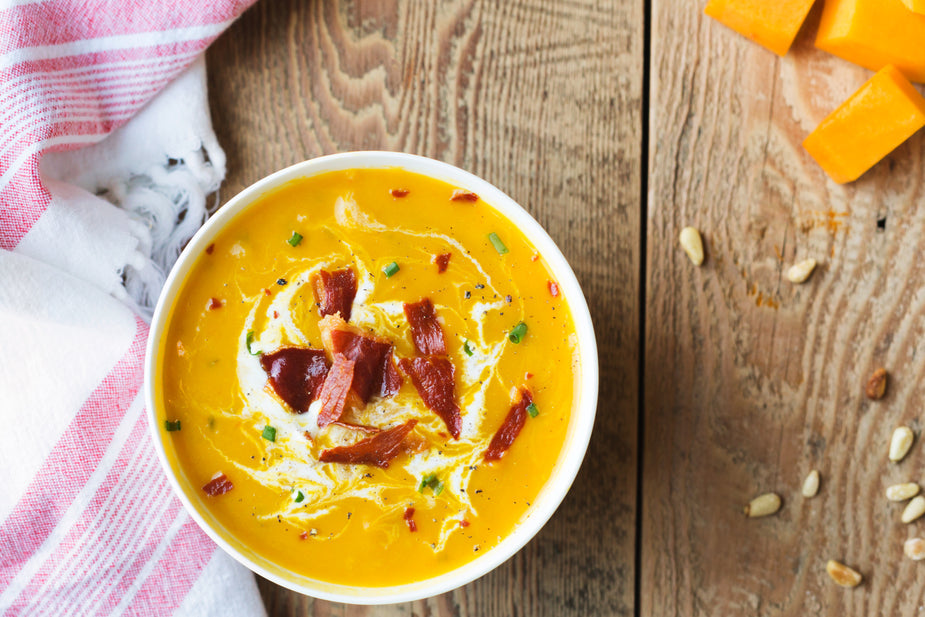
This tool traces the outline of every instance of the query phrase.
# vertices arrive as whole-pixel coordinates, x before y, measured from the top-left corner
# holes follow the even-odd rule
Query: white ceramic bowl
[[[352,152],[321,157],[294,165],[256,182],[229,201],[204,225],[189,243],[168,277],[151,324],[145,364],[145,392],[149,424],[160,460],[177,494],[192,517],[217,544],[235,559],[261,576],[287,588],[321,599],[354,604],[383,604],[415,600],[436,595],[457,588],[489,572],[521,549],[548,521],[568,491],[581,465],[590,438],[597,405],[598,387],[598,360],[596,342],[588,309],[579,285],[568,263],[546,232],[526,211],[500,190],[474,175],[442,162],[406,154],[383,152]],[[296,574],[263,558],[234,537],[210,514],[187,482],[180,481],[184,474],[173,458],[167,456],[158,420],[162,402],[155,394],[153,382],[164,345],[162,339],[168,328],[168,316],[185,279],[196,259],[211,242],[218,232],[262,195],[294,179],[338,169],[397,167],[439,179],[474,192],[516,224],[542,254],[560,286],[572,312],[577,335],[581,366],[578,403],[572,414],[563,450],[549,480],[515,530],[495,547],[457,569],[427,580],[391,587],[356,587],[327,583]]]

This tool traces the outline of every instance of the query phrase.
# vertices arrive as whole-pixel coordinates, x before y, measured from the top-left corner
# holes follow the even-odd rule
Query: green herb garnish
[[[277,428],[268,425],[263,429],[262,436],[263,438],[271,442],[275,442],[276,440]]]
[[[397,263],[393,261],[389,264],[383,268],[383,272],[387,278],[391,277],[399,271],[400,269]]]
[[[299,245],[303,238],[303,236],[297,232],[293,231],[291,236],[287,241],[290,246],[295,247]]]
[[[165,420],[164,423],[166,432],[181,431],[181,420],[173,421]]]
[[[510,333],[508,337],[511,343],[518,344],[522,341],[525,336],[527,332],[527,325],[523,322],[519,322]]]
[[[488,234],[488,238],[491,243],[499,255],[503,255],[509,252],[509,250],[496,233],[493,232]]]
[[[525,408],[531,418],[537,417],[539,413],[537,406],[532,402]]]
[[[434,496],[438,496],[444,491],[444,483],[437,478],[436,474],[432,473],[423,477],[418,488],[418,493],[423,493],[426,488],[430,487],[433,492]]]
[[[296,491],[296,496],[295,494],[294,501],[297,503],[301,503],[304,499],[304,494],[300,491]]]
[[[418,493],[423,493],[424,489],[429,486],[436,481],[436,474],[430,473],[432,474],[425,475],[422,479],[420,484],[418,488]]]
[[[262,354],[262,351],[253,351],[252,346],[254,339],[254,331],[247,331],[246,340],[246,347],[249,354],[252,355],[258,356]]]
[[[472,349],[468,340],[467,339],[464,343],[463,349],[466,354],[471,357],[474,353]]]

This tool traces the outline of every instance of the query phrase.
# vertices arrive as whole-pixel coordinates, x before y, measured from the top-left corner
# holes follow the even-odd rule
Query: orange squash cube
[[[925,14],[913,12],[903,2],[921,5],[923,0],[826,0],[815,43],[816,47],[876,72],[889,64],[896,65],[909,80],[925,83]]]
[[[923,14],[925,14],[925,0],[902,0],[903,2],[911,11]]]
[[[889,65],[877,73],[846,101],[820,123],[802,144],[835,182],[843,183],[855,180],[894,149],[925,125],[925,100],[895,66]]]
[[[786,55],[815,0],[710,0],[705,8],[705,13],[735,31],[781,56]]]

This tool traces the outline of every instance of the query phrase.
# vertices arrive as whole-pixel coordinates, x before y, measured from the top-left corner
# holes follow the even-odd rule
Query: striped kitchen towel
[[[208,114],[202,51],[254,0],[0,0],[0,615],[263,615],[254,576],[220,552],[186,515],[159,466],[145,422],[142,390],[146,321],[167,271],[185,242],[205,219],[208,200],[224,176],[224,155],[215,140]]]

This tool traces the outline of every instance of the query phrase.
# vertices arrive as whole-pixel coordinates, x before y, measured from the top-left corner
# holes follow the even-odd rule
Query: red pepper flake
[[[451,253],[442,253],[433,257],[433,263],[437,264],[438,273],[442,273],[446,271],[451,257]]]
[[[547,283],[547,285],[549,292],[552,297],[559,297],[559,289],[558,285],[555,281],[549,280]]]
[[[534,374],[530,372],[526,372],[525,375],[525,379],[530,380],[528,379],[532,379],[533,375]]]
[[[500,460],[519,434],[525,424],[528,413],[526,408],[533,402],[531,394],[526,388],[520,387],[521,398],[511,409],[500,427],[492,439],[484,456],[485,461]]]
[[[455,189],[452,194],[450,198],[451,201],[462,201],[475,202],[479,200],[479,196],[473,192],[467,190],[461,189]]]
[[[224,305],[224,302],[218,298],[212,297],[207,305],[207,310],[216,310],[220,308]]]
[[[279,317],[279,312],[274,310],[273,314],[273,318],[276,319],[280,318]]]
[[[418,420],[410,420],[405,423],[383,431],[373,436],[348,446],[341,446],[322,451],[319,460],[324,463],[361,464],[373,465],[382,468],[388,468],[390,461],[400,453],[402,441],[411,432]]]
[[[471,524],[470,523],[469,521],[465,519],[461,519],[459,522],[460,527],[466,528],[467,527]]]
[[[461,412],[455,397],[455,367],[447,358],[421,357],[410,359],[404,358],[400,360],[400,365],[403,371],[411,377],[413,383],[425,405],[437,414],[445,423],[450,433],[454,438],[458,439],[461,431]]]
[[[309,535],[307,531],[304,531],[299,534],[299,539],[302,540],[306,540],[309,536]]]
[[[263,291],[267,297],[271,295],[271,293],[270,289],[266,288],[264,288]]]
[[[390,189],[390,194],[395,198],[404,198],[410,193],[409,189],[400,188],[398,189]]]
[[[332,422],[339,420],[343,413],[345,404],[353,379],[355,362],[335,352],[334,362],[326,376],[318,397],[321,402],[321,408],[318,415],[317,422],[319,427],[323,427]]]
[[[531,261],[534,262],[538,261],[539,257],[539,255],[538,253],[534,253],[531,258]]]
[[[223,472],[217,472],[209,482],[202,487],[202,489],[208,496],[212,497],[224,494],[235,488],[232,483]]]
[[[344,322],[350,320],[352,306],[357,290],[357,280],[354,272],[350,267],[345,269],[329,272],[322,270],[312,277],[311,281],[316,301],[319,307],[319,311],[322,317],[339,313]]]
[[[413,518],[415,512],[415,508],[409,507],[404,510],[403,518],[408,527],[411,532],[417,532],[417,527],[416,523]]]
[[[215,245],[214,243],[210,243],[206,248],[205,250],[206,254],[211,255],[214,251]]]
[[[328,363],[323,350],[293,347],[279,349],[272,353],[260,355],[260,364],[269,377],[269,383],[276,395],[297,413],[303,413],[308,410],[309,405],[319,394],[328,372]]]
[[[434,355],[441,356],[447,354],[444,334],[441,326],[436,317],[434,306],[429,298],[425,298],[414,304],[404,304],[404,311],[410,325],[413,342],[418,352],[422,355]]]

